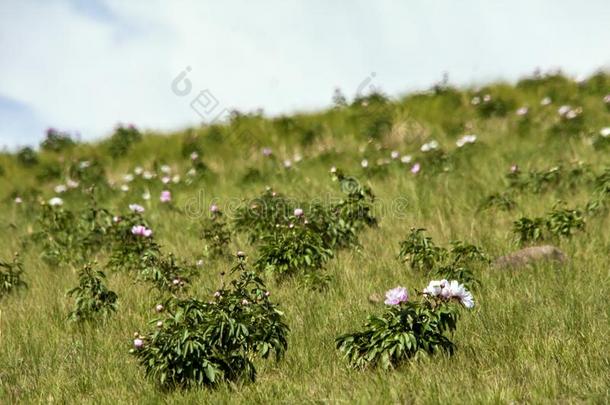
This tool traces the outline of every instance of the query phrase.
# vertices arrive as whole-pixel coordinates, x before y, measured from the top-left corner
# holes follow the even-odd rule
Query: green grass
[[[351,370],[335,348],[334,337],[361,327],[367,315],[383,309],[368,302],[368,296],[401,285],[421,291],[430,277],[410,270],[396,259],[400,243],[411,227],[425,227],[436,243],[446,245],[455,238],[482,246],[493,258],[517,249],[511,223],[521,216],[543,216],[559,198],[581,208],[589,199],[592,187],[585,183],[573,189],[559,187],[540,194],[522,192],[515,195],[519,207],[512,212],[476,210],[484,196],[505,189],[504,175],[514,162],[524,169],[547,169],[559,162],[585,161],[598,173],[610,165],[609,150],[594,150],[586,140],[610,123],[610,114],[601,98],[610,91],[610,76],[601,74],[582,86],[559,77],[536,81],[530,86],[491,85],[488,92],[517,106],[529,105],[533,123],[525,135],[517,135],[514,108],[504,117],[480,118],[469,102],[474,92],[466,89],[434,94],[410,95],[373,111],[349,107],[291,117],[291,128],[260,116],[239,116],[214,139],[208,127],[190,129],[212,174],[196,184],[171,185],[176,207],[197,206],[202,216],[213,199],[229,214],[238,201],[257,196],[267,185],[298,199],[338,197],[337,187],[327,173],[333,164],[365,181],[377,195],[376,210],[381,225],[360,234],[361,249],[340,251],[326,268],[333,278],[328,292],[317,292],[303,288],[298,276],[283,283],[267,280],[274,301],[280,303],[291,329],[287,354],[281,362],[257,361],[258,378],[255,383],[222,384],[215,389],[164,392],[145,378],[142,370],[129,353],[133,332],[146,330],[157,300],[156,294],[127,274],[107,272],[109,285],[119,296],[119,311],[105,325],[73,326],[65,320],[74,302],[64,294],[77,283],[77,267],[45,265],[35,243],[22,250],[19,240],[36,229],[37,201],[16,205],[11,199],[31,188],[41,190],[44,201],[54,195],[52,188],[63,180],[40,183],[35,178],[38,168],[22,168],[13,155],[0,155],[4,174],[0,179],[0,259],[6,259],[21,249],[28,288],[0,300],[0,402],[5,403],[368,403],[606,403],[610,401],[610,307],[607,291],[610,280],[610,217],[607,213],[587,218],[586,230],[567,240],[554,241],[570,258],[565,267],[547,263],[510,271],[487,266],[477,269],[483,286],[475,292],[476,307],[463,312],[453,339],[458,349],[453,357],[439,355],[406,363],[391,371]],[[168,210],[157,201],[162,186],[157,178],[150,187],[152,199],[144,204],[135,186],[127,193],[116,191],[100,195],[100,204],[118,213],[130,202],[142,203],[163,250],[193,262],[203,250],[198,234],[201,217]],[[190,160],[180,154],[186,134],[150,134],[132,148],[128,155],[114,162],[106,154],[106,144],[82,144],[63,154],[62,166],[74,159],[98,156],[105,164],[108,177],[117,182],[137,165],[151,169],[154,162],[170,164],[184,178]],[[395,149],[420,159],[419,145],[435,138],[445,150],[454,151],[456,137],[464,133],[477,133],[478,143],[465,148],[449,172],[410,174],[408,165],[393,161],[375,175],[376,160]],[[583,106],[585,127],[581,135],[550,135],[560,104]],[[189,293],[206,300],[219,284],[219,272],[229,268],[230,262],[206,261]],[[365,126],[381,113],[392,116],[392,129],[368,140]],[[235,234],[231,249],[247,251],[251,264],[256,257],[256,246],[248,244],[246,236]],[[285,171],[280,162],[298,151],[304,159]],[[67,208],[79,209],[85,200],[77,195],[64,197]],[[262,146],[270,146],[279,160],[273,163],[259,153]],[[258,180],[241,181],[250,167],[262,171]],[[42,152],[39,159],[46,162],[59,161],[61,154]],[[553,97],[553,104],[543,108],[538,103],[546,95]],[[367,157],[371,167],[365,171],[359,165]],[[315,136],[302,134],[314,127]],[[107,257],[98,256],[101,266]]]

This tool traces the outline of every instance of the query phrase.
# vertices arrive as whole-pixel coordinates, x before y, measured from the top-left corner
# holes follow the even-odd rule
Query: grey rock
[[[553,261],[560,264],[564,264],[567,260],[566,255],[557,247],[550,245],[544,245],[525,248],[497,258],[494,262],[494,266],[498,268],[514,268],[523,267],[537,262],[548,261]]]

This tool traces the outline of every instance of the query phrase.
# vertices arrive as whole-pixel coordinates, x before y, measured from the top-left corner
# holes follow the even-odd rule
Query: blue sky
[[[339,87],[351,98],[365,80],[393,96],[430,86],[448,72],[452,84],[472,85],[498,79],[515,80],[539,67],[544,70],[559,68],[574,76],[587,75],[598,69],[610,67],[610,3],[606,0],[579,2],[556,0],[519,0],[496,2],[483,0],[359,1],[346,2],[314,1],[226,1],[20,0],[0,2],[0,146],[38,145],[47,126],[80,133],[83,139],[95,139],[109,134],[118,122],[133,123],[144,128],[169,130],[216,119],[229,109],[252,110],[260,107],[270,114],[319,109],[329,105],[334,87]],[[172,89],[172,83],[188,66],[189,93],[182,95]],[[186,82],[178,81],[181,90]]]

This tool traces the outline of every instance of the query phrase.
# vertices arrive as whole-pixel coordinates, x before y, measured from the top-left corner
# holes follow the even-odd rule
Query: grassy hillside
[[[51,131],[42,149],[0,155],[0,261],[9,263],[18,251],[27,288],[3,289],[0,302],[0,402],[119,403],[505,403],[514,401],[536,403],[577,402],[606,403],[610,400],[610,304],[606,301],[610,272],[610,136],[610,76],[601,72],[578,84],[560,75],[527,78],[514,85],[494,84],[478,89],[456,89],[441,84],[430,91],[393,100],[377,93],[347,101],[335,96],[337,106],[324,112],[269,119],[261,115],[234,113],[228,125],[208,126],[171,134],[145,133],[123,126],[110,138],[97,144],[73,143],[61,132]],[[220,208],[230,237],[228,252],[244,251],[251,267],[266,249],[266,240],[248,238],[253,226],[235,228],[236,220],[268,187],[304,209],[307,219],[312,207],[329,207],[346,197],[329,171],[334,167],[354,177],[376,195],[371,209],[378,226],[353,227],[358,242],[332,248],[333,256],[321,267],[277,277],[269,267],[260,273],[290,329],[285,357],[278,362],[256,358],[257,380],[252,383],[242,379],[208,388],[175,389],[158,386],[129,352],[133,347],[133,333],[154,330],[155,306],[173,295],[209,301],[236,262],[235,257],[213,257],[210,243],[201,238],[203,228],[210,225],[210,205]],[[477,245],[492,259],[530,244],[554,243],[570,258],[564,267],[550,261],[508,271],[485,263],[472,263],[474,309],[458,309],[460,317],[455,333],[448,335],[457,348],[453,356],[443,353],[403,361],[386,371],[379,366],[354,370],[335,347],[336,336],[361,329],[368,315],[385,313],[387,306],[369,302],[369,296],[403,285],[412,297],[438,275],[429,268],[415,269],[396,257],[411,228],[424,228],[436,245],[448,247],[455,239]],[[74,225],[92,224],[79,216],[94,204],[112,216],[129,217],[129,204],[137,203],[146,210],[141,214],[163,254],[172,253],[191,273],[187,288],[159,290],[140,273],[125,269],[119,243],[110,240],[110,223],[86,247]],[[65,293],[78,285],[78,273],[88,261],[106,274],[105,284],[118,295],[117,311],[105,321],[71,322],[67,318],[76,301]],[[513,224],[521,218],[558,218],[570,210],[585,221],[584,229],[570,229],[568,237],[542,227],[544,240],[520,241]],[[274,218],[262,216],[257,225],[274,225]],[[160,202],[161,191],[171,191],[171,202]],[[54,196],[62,199],[62,205],[49,205]],[[294,213],[283,211],[281,222]],[[120,265],[109,266],[113,256]]]

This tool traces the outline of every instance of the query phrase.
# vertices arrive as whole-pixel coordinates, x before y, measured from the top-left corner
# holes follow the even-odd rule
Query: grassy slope
[[[469,103],[472,92],[406,97],[388,108],[394,123],[391,133],[369,143],[352,107],[293,118],[301,126],[314,129],[314,139],[295,128],[280,129],[269,120],[247,116],[217,137],[204,128],[191,130],[203,150],[204,160],[216,174],[195,186],[172,186],[178,208],[199,198],[204,211],[213,198],[225,209],[237,199],[255,197],[267,184],[298,199],[337,195],[327,173],[331,164],[364,178],[377,194],[380,227],[361,234],[362,251],[342,251],[327,267],[335,279],[326,294],[303,290],[296,279],[280,285],[269,282],[275,300],[281,304],[291,328],[287,357],[278,364],[260,362],[257,383],[165,394],[144,379],[142,371],[128,354],[133,331],[145,329],[156,301],[146,285],[134,283],[126,274],[109,273],[109,286],[120,295],[120,311],[106,326],[75,328],[64,321],[72,304],[64,292],[76,284],[76,268],[51,268],[41,261],[35,245],[24,253],[28,290],[4,299],[0,304],[0,401],[111,403],[199,402],[212,403],[326,402],[331,403],[479,403],[520,401],[535,402],[606,402],[610,400],[610,356],[607,345],[610,328],[610,308],[606,293],[610,275],[610,221],[607,214],[589,221],[586,232],[559,243],[572,259],[565,269],[546,264],[513,272],[484,268],[479,271],[483,286],[475,295],[477,308],[463,315],[454,339],[459,349],[453,358],[438,356],[403,365],[393,372],[349,370],[334,347],[334,337],[361,325],[368,313],[380,310],[367,302],[368,295],[399,285],[422,289],[429,277],[408,270],[397,262],[398,243],[412,226],[425,227],[440,245],[457,238],[481,245],[494,256],[515,249],[511,227],[516,217],[544,214],[559,197],[572,206],[587,202],[589,188],[518,195],[519,208],[512,212],[488,211],[480,213],[475,209],[483,197],[504,187],[503,175],[512,162],[524,168],[548,168],[559,161],[584,160],[598,171],[609,164],[608,152],[596,151],[581,137],[553,137],[546,134],[561,103],[584,106],[586,126],[595,132],[610,123],[602,98],[610,89],[607,75],[600,88],[583,87],[558,79],[526,89],[500,84],[489,87],[491,95],[512,100],[515,107],[528,104],[535,123],[527,135],[516,136],[514,109],[504,118],[479,119]],[[405,165],[392,161],[385,173],[374,175],[362,170],[359,161],[366,156],[374,167],[377,156],[389,157],[389,151],[416,152],[422,142],[434,137],[446,150],[453,150],[456,136],[465,132],[464,125],[480,138],[453,171],[436,175],[411,175]],[[39,185],[32,175],[36,169],[21,169],[11,156],[0,156],[6,174],[0,179],[1,203],[0,259],[9,257],[34,221],[28,205],[18,207],[7,198],[12,191],[30,186],[42,188],[45,198],[52,196],[52,183]],[[151,133],[124,158],[112,164],[104,154],[104,145],[79,145],[65,160],[96,155],[106,160],[110,177],[117,179],[137,165],[151,167],[154,160],[167,163],[182,174],[189,161],[180,155],[184,133],[166,137]],[[194,261],[202,249],[197,234],[198,218],[161,209],[156,197],[162,188],[156,180],[146,214],[165,250]],[[229,265],[221,262],[207,262],[191,292],[204,298],[214,291],[220,271]],[[305,159],[288,172],[261,157],[260,147],[269,145],[280,159],[299,151]],[[118,212],[130,202],[141,202],[140,189],[126,194],[116,191],[102,203]],[[239,181],[249,167],[259,168],[264,176],[258,181]],[[256,250],[237,234],[232,248],[245,250],[254,259]],[[539,100],[547,94],[554,98],[552,106],[539,107]],[[83,200],[66,198],[67,207],[78,208]],[[408,205],[399,210],[391,202],[405,197]],[[57,155],[45,154],[43,160],[57,160]]]

